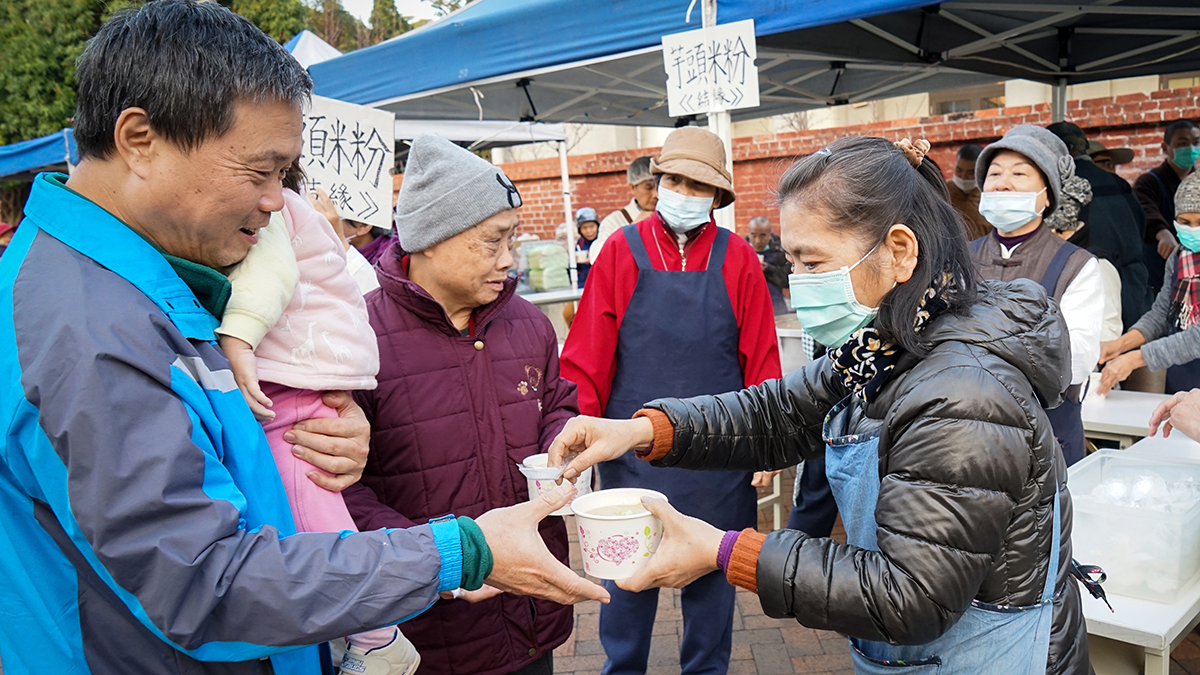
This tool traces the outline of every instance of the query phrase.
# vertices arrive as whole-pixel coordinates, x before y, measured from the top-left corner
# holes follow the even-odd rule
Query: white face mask
[[[969,193],[974,191],[978,188],[976,181],[964,179],[954,174],[952,178],[953,183],[962,191],[965,193]]]
[[[983,192],[980,197],[979,212],[986,220],[1002,233],[1009,233],[1019,229],[1041,215],[1041,211],[1037,207],[1037,198],[1046,188],[1036,192],[1005,192],[997,191]]]
[[[658,198],[656,210],[662,218],[673,231],[679,234],[683,234],[706,224],[710,221],[710,213],[713,206],[713,197],[693,197],[680,194],[660,185],[658,189]]]

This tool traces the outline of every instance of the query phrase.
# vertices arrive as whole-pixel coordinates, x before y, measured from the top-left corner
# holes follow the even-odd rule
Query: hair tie
[[[917,139],[915,142],[905,138],[901,140],[894,142],[894,145],[903,152],[906,158],[914,168],[918,168],[932,145],[925,139]]]

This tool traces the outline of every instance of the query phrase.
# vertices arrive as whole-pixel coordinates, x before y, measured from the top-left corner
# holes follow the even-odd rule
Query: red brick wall
[[[736,215],[739,231],[751,217],[762,215],[778,220],[772,192],[781,174],[796,157],[814,152],[838,137],[857,135],[875,135],[887,138],[925,138],[932,143],[931,157],[950,175],[958,148],[968,142],[985,144],[998,138],[1011,126],[1023,123],[1045,126],[1051,122],[1049,105],[1043,104],[883,122],[827,129],[796,131],[733,140],[735,190],[738,194]],[[1130,180],[1162,161],[1160,146],[1165,123],[1179,118],[1200,119],[1200,87],[1068,101],[1068,119],[1082,127],[1093,138],[1110,147],[1131,147],[1136,154],[1133,162],[1120,168],[1121,175]],[[627,203],[630,196],[625,180],[625,169],[635,157],[657,154],[658,147],[569,157],[573,207],[592,206],[603,216]],[[522,193],[526,205],[521,209],[522,231],[535,233],[543,239],[552,238],[554,229],[563,217],[559,162],[557,158],[504,164],[503,168]]]

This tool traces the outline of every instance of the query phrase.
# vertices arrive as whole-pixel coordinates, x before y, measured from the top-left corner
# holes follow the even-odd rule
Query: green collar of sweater
[[[169,254],[154,242],[135,229],[129,227],[160,253],[189,288],[203,307],[219,320],[221,320],[231,295],[231,285],[227,277],[215,269]],[[54,175],[49,178],[53,183],[84,199],[89,199],[66,185],[64,176]],[[125,226],[130,227],[119,219]]]

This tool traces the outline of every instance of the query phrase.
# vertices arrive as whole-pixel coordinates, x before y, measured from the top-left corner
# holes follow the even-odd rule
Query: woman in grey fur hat
[[[1019,125],[1010,129],[1002,139],[986,147],[977,160],[976,175],[981,178],[980,213],[994,226],[994,232],[971,243],[971,253],[983,278],[1008,282],[1022,277],[1040,283],[1048,295],[1058,301],[1068,328],[1072,358],[1070,372],[1063,380],[1068,385],[1064,404],[1047,411],[1068,466],[1084,457],[1081,405],[1083,388],[1100,355],[1100,334],[1104,311],[1104,290],[1099,265],[1092,254],[1062,239],[1043,221],[1066,201],[1062,187],[1074,179],[1074,163],[1064,143],[1050,131],[1034,125]]]

